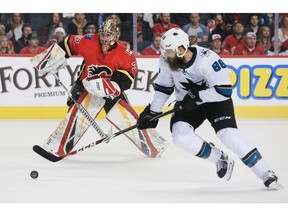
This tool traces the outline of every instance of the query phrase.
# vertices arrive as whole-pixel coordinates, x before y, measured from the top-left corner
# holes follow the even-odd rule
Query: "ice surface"
[[[41,145],[58,124],[56,120],[30,121],[0,121],[0,135],[1,139],[0,146],[0,203],[288,203],[288,171],[287,167],[288,161],[287,153],[288,149],[287,137],[288,125],[288,119],[238,119],[239,129],[247,135],[257,146],[261,153],[278,176],[285,188],[281,191],[271,191],[266,189],[263,184],[236,156],[222,145],[207,121],[196,132],[208,141],[211,141],[235,159],[234,171],[231,180],[227,182],[218,178],[215,171],[215,166],[180,149],[173,144],[168,126],[169,119],[160,119],[157,131],[169,141],[170,145],[160,158],[154,159],[148,158],[133,145],[128,139],[121,135],[115,138],[108,144],[103,143],[88,150],[66,158],[62,161],[53,163],[42,158],[32,151],[32,146],[36,144]],[[78,146],[86,145],[99,138],[91,127],[84,136]],[[99,120],[99,125],[107,132],[110,126],[105,120]],[[38,179],[31,179],[30,174],[31,170],[36,170],[40,173]]]

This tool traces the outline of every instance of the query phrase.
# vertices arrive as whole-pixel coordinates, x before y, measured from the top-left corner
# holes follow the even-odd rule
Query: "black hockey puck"
[[[30,174],[31,178],[35,179],[38,178],[39,174],[38,173],[36,170],[33,170]]]

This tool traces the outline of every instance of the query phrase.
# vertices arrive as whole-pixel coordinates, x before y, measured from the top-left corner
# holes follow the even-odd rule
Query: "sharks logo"
[[[201,49],[200,54],[201,57],[206,57],[204,56],[209,57],[210,53],[211,54],[210,50],[206,49]]]
[[[208,88],[206,84],[206,81],[202,80],[196,83],[195,83],[192,81],[188,79],[187,80],[186,78],[187,82],[180,82],[183,87],[182,88],[183,90],[190,91],[188,90],[193,89],[199,91],[204,90]]]

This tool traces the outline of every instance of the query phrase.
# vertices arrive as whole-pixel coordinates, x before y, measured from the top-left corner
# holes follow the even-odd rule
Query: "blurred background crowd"
[[[107,19],[114,19],[119,29],[119,41],[134,51],[136,55],[161,55],[160,44],[161,35],[171,28],[178,27],[184,30],[189,36],[190,45],[196,44],[213,50],[220,55],[288,55],[288,13],[277,14],[271,13],[237,13],[233,14],[223,13],[134,13],[119,13],[117,14],[105,13],[24,13],[2,13],[0,16],[0,54],[37,54],[49,47],[52,43],[61,41],[66,36],[72,34],[82,35],[88,33],[93,34],[97,33],[99,26]]]

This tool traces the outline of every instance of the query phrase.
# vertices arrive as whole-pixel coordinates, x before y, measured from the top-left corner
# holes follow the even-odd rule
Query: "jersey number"
[[[216,72],[220,71],[222,67],[222,69],[223,69],[227,67],[225,63],[220,59],[219,60],[214,62],[212,65],[213,70]]]

